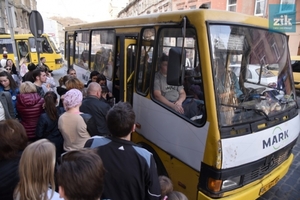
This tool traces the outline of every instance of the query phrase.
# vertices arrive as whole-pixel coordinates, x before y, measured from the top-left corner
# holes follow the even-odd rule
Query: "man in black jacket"
[[[106,122],[106,115],[110,108],[110,106],[106,103],[102,101],[100,101],[101,95],[101,86],[97,83],[94,82],[90,83],[87,89],[87,96],[82,102],[80,109],[81,112],[90,114],[92,116],[94,124],[97,128],[97,133],[90,133],[91,137],[93,135],[99,135],[103,136],[105,135],[109,135],[109,133]]]
[[[107,115],[107,125],[112,137],[102,137],[96,136],[91,138],[86,142],[85,147],[95,148],[95,149],[102,159],[106,172],[104,176],[104,191],[101,198],[103,199],[124,200],[160,200],[161,192],[157,171],[156,164],[152,154],[145,149],[140,147],[134,143],[130,141],[131,134],[135,129],[135,114],[130,104],[126,102],[119,102],[110,109]]]

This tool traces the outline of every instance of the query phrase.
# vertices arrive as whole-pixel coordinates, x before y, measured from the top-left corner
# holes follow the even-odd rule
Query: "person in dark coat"
[[[56,149],[56,158],[60,157],[60,156],[63,152],[63,136],[62,136],[60,131],[58,128],[58,121],[59,117],[64,111],[64,109],[60,107],[56,107],[57,101],[57,95],[54,91],[50,91],[45,94],[44,98],[45,104],[44,103],[45,112],[39,118],[36,129],[35,133],[38,140],[39,139],[43,138],[47,139],[55,145]]]
[[[110,106],[106,103],[102,101],[100,101],[101,95],[101,86],[97,83],[93,82],[91,83],[90,83],[87,89],[87,97],[83,99],[82,104],[80,108],[80,111],[92,115],[93,120],[96,122],[97,129],[96,133],[89,133],[92,135],[99,135],[103,136],[105,135],[109,135],[109,131],[106,124],[106,115],[108,112],[110,108]]]
[[[25,148],[27,144],[27,137],[26,132],[24,128],[17,120],[11,119],[0,121],[0,173],[0,200],[13,200],[13,193],[16,186],[19,180],[18,171],[19,162],[22,154],[22,152]]]
[[[70,75],[66,75],[64,76],[59,79],[59,85],[56,89],[57,92],[60,97],[59,106],[59,107],[63,107],[63,98],[61,98],[68,90],[66,89],[66,85],[65,85],[68,80],[70,80],[71,76]]]
[[[24,75],[22,79],[23,79],[23,83],[25,81],[29,81],[33,83],[35,80],[33,77],[33,72],[36,68],[36,65],[33,63],[29,63],[27,69],[28,67],[28,72]]]
[[[30,141],[35,141],[36,139],[35,131],[36,129],[37,123],[41,114],[43,113],[43,109],[44,99],[37,93],[36,86],[32,83],[28,81],[21,83],[20,89],[20,93],[17,97],[17,103],[16,107],[19,114],[19,118],[21,123],[24,127],[26,131],[28,137]]]

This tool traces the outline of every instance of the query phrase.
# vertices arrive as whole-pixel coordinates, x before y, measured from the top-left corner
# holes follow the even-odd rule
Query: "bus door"
[[[134,67],[136,62],[137,44],[137,40],[135,39],[131,39],[123,37],[123,39],[121,36],[120,41],[120,50],[121,48],[120,54],[120,58],[124,58],[120,60],[120,66],[124,66],[125,67],[121,67],[116,71],[117,76],[120,75],[120,100],[131,103],[132,104],[133,97],[134,81]]]
[[[17,53],[18,55],[19,60],[21,60],[21,58],[26,57],[28,63],[32,62],[31,59],[29,48],[28,40],[16,40]],[[35,62],[34,60],[33,62]]]
[[[65,53],[65,58],[67,59],[68,67],[68,68],[73,65],[74,61],[74,36],[72,31],[72,33],[68,32],[66,36]]]

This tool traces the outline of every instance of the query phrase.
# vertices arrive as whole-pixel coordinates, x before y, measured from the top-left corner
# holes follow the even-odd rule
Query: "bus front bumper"
[[[282,179],[288,171],[290,166],[292,163],[294,156],[295,155],[291,154],[288,159],[281,164],[281,165],[276,168],[269,174],[262,178],[242,187],[232,191],[224,193],[224,197],[219,198],[217,199],[228,200],[242,200],[246,199],[250,200],[252,199],[254,200],[258,198],[262,195],[266,193],[269,189],[278,183],[280,179]],[[213,200],[214,198],[209,197],[199,191],[198,194],[198,200]]]

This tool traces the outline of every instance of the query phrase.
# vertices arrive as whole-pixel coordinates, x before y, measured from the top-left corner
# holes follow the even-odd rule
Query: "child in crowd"
[[[169,193],[168,193],[165,199],[166,200],[188,200],[188,198],[182,193],[177,191],[173,191]]]
[[[86,149],[71,151],[62,155],[61,159],[61,163],[57,170],[57,180],[59,188],[60,197],[66,200],[77,199],[95,200],[100,198],[103,191],[104,185],[104,177],[105,171],[102,160],[97,154],[94,150]]]
[[[20,180],[15,190],[14,199],[18,199],[22,200],[27,199],[54,200],[59,200],[59,194],[54,191],[55,185],[54,177],[55,159],[55,146],[50,142],[46,139],[42,139],[35,142],[26,147],[21,157],[19,167],[19,172]]]
[[[162,200],[166,199],[168,193],[172,192],[173,190],[173,185],[171,179],[166,176],[160,175],[162,176],[157,177],[159,178],[159,181],[161,189],[161,198]]]
[[[103,86],[101,86],[101,96],[100,100],[108,104],[112,107],[113,106],[115,102],[114,101],[115,99],[114,98],[110,98],[108,94],[109,94],[109,90],[107,86],[105,85]]]

